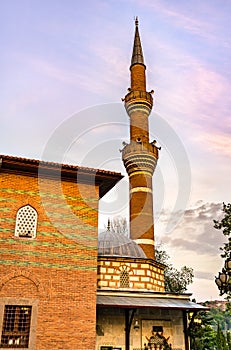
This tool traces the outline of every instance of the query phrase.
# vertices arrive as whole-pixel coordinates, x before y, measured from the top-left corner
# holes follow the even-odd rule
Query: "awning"
[[[206,310],[209,309],[199,304],[197,304],[191,301],[186,299],[177,298],[172,298],[163,297],[165,298],[151,297],[141,297],[143,296],[137,297],[132,296],[102,295],[97,295],[97,307],[109,307],[132,308],[150,308],[173,309],[179,309],[183,310],[194,311]]]

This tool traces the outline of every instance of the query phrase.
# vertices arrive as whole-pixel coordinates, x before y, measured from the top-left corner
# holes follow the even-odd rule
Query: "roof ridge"
[[[21,162],[32,163],[36,164],[47,165],[57,167],[63,167],[71,169],[76,169],[85,170],[95,172],[100,172],[104,173],[121,175],[121,173],[108,170],[101,169],[83,166],[73,165],[71,164],[54,162],[42,160],[31,158],[22,157],[6,155],[0,154],[0,159],[4,160],[9,160]]]

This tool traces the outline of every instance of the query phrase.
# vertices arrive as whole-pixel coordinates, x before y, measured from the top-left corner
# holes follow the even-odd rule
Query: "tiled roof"
[[[193,311],[207,310],[209,309],[199,304],[197,304],[189,300],[185,294],[185,298],[182,298],[183,294],[181,295],[169,295],[166,293],[155,293],[149,294],[140,292],[136,295],[129,294],[127,291],[126,295],[120,295],[118,292],[110,295],[102,295],[98,291],[97,300],[97,306],[104,307],[109,307],[132,308],[146,308],[169,309]]]
[[[88,183],[94,185],[99,186],[99,194],[100,198],[104,196],[109,190],[115,186],[118,181],[120,181],[123,177],[120,173],[104,170],[59,163],[51,162],[40,160],[24,158],[6,155],[0,155],[0,171],[27,173],[28,174],[32,174],[32,176],[37,176],[47,178],[60,178],[60,176],[64,179],[71,181],[82,183]]]
[[[56,167],[58,168],[62,167],[63,168],[77,170],[82,170],[88,172],[98,173],[98,172],[103,174],[103,173],[107,174],[116,175],[116,176],[121,175],[122,177],[121,173],[105,170],[87,167],[80,166],[54,162],[47,161],[35,159],[13,156],[5,155],[1,155],[0,153],[0,163],[4,160],[8,160],[13,162],[22,163],[32,164],[42,166]]]

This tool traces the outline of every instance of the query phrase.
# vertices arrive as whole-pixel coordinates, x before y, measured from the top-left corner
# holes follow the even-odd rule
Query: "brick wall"
[[[98,187],[86,184],[77,184],[73,181],[60,181],[53,179],[39,179],[32,175],[2,171],[0,175],[0,249],[1,253],[0,266],[0,298],[2,302],[8,298],[12,298],[20,301],[30,299],[38,301],[38,308],[36,324],[36,345],[31,344],[29,348],[38,350],[71,349],[95,349],[95,320],[96,298],[97,256],[98,196]],[[19,208],[28,204],[35,208],[38,214],[37,235],[35,239],[14,237],[16,212]]]

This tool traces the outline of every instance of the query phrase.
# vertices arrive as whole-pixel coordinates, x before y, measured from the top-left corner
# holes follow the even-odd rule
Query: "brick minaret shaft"
[[[158,157],[158,150],[154,142],[149,143],[149,123],[148,118],[151,112],[153,104],[152,92],[146,92],[146,80],[145,67],[138,27],[138,20],[136,17],[135,24],[135,34],[133,50],[130,69],[131,75],[131,86],[128,90],[128,94],[124,98],[126,110],[130,118],[130,143],[125,146],[122,151],[123,162],[129,177],[130,191],[130,233],[131,239],[135,240],[142,248],[148,258],[155,259],[154,228],[153,203],[152,176],[155,169]]]

